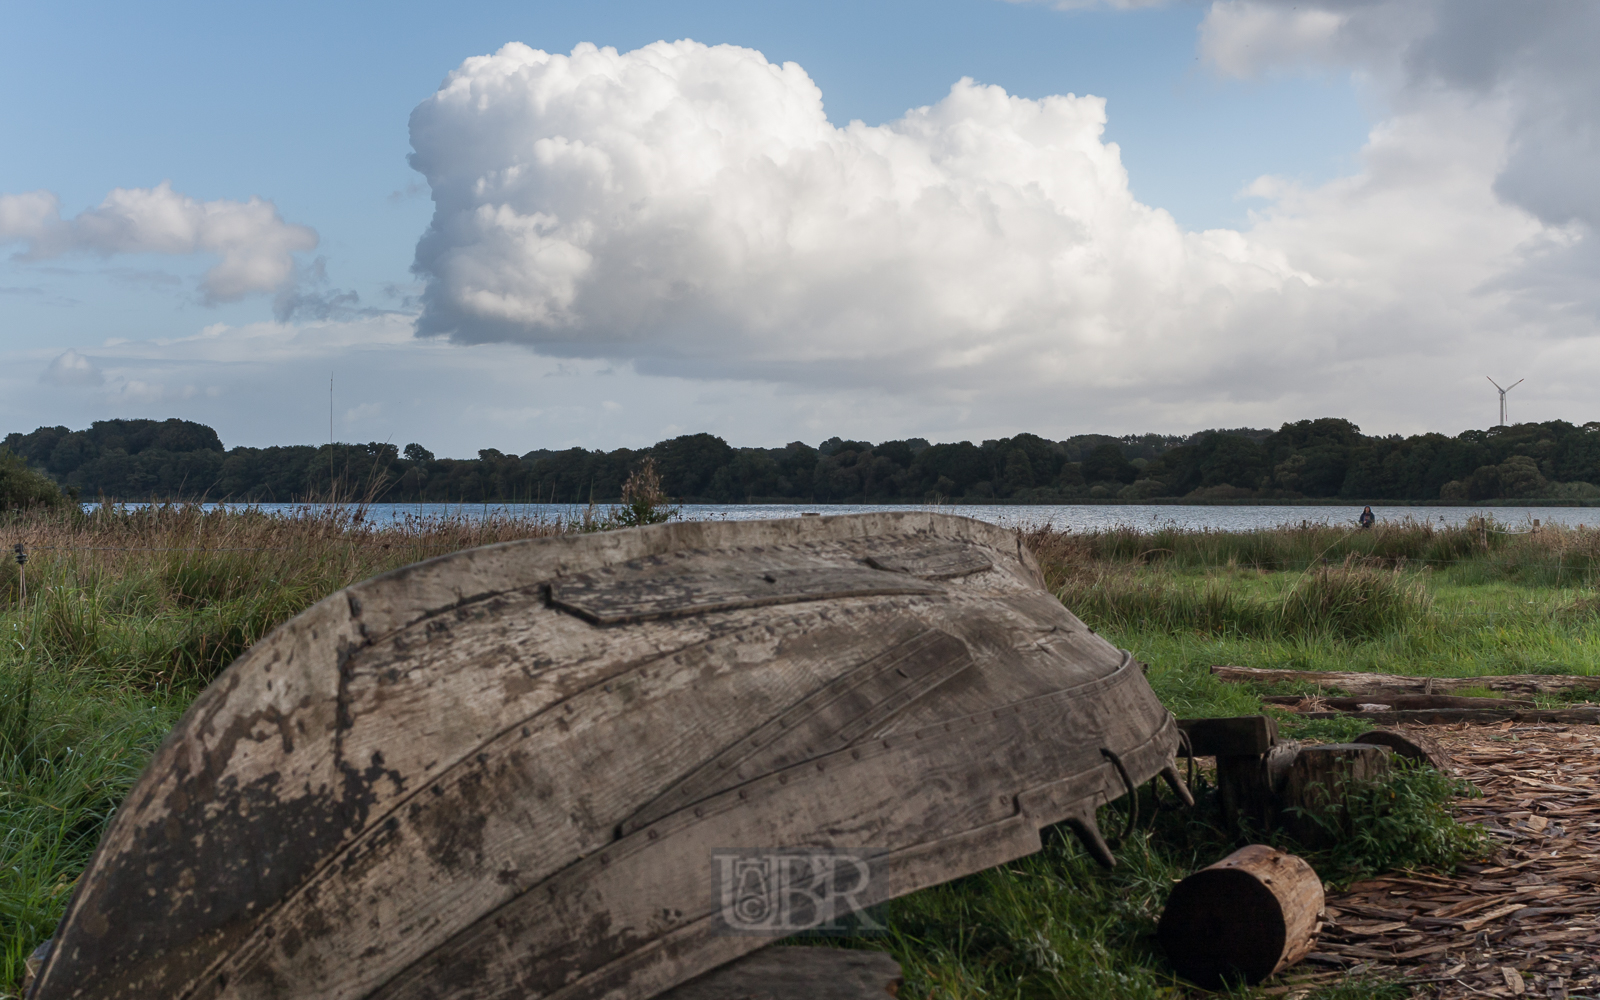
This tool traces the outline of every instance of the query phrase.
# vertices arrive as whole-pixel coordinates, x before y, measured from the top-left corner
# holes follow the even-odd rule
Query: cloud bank
[[[286,223],[271,202],[253,198],[246,202],[221,199],[204,203],[174,191],[168,182],[153,188],[117,188],[98,206],[65,220],[61,215],[59,197],[45,190],[0,196],[0,243],[25,243],[28,258],[49,258],[71,253],[188,255],[205,252],[222,258],[201,279],[201,289],[208,301],[227,301],[291,286],[295,277],[294,253],[312,251],[318,244],[317,232],[306,226]]]
[[[413,163],[430,181],[438,211],[417,249],[416,268],[427,280],[419,331],[471,342],[514,340],[557,355],[631,358],[651,371],[818,382],[889,379],[968,390],[1016,378],[1017,365],[1052,379],[1103,368],[1118,351],[1177,345],[1160,363],[1174,370],[1200,360],[1180,345],[1194,328],[1229,324],[1244,300],[1314,283],[1278,253],[1228,232],[1184,233],[1168,214],[1133,200],[1116,146],[1103,143],[1104,100],[1070,95],[1028,101],[964,79],[941,101],[887,125],[834,127],[825,118],[821,93],[797,64],[773,65],[755,50],[662,42],[625,54],[584,44],[565,57],[510,44],[492,56],[468,60],[412,117]]]
[[[1362,75],[1395,110],[1393,134],[1412,121],[1417,140],[1429,138],[1453,118],[1476,118],[1480,124],[1452,130],[1454,139],[1475,136],[1476,156],[1493,161],[1486,172],[1495,198],[1524,210],[1543,223],[1542,231],[1507,263],[1503,288],[1523,291],[1533,303],[1576,308],[1588,322],[1600,313],[1600,254],[1594,237],[1600,230],[1600,187],[1593,179],[1600,158],[1600,62],[1593,57],[1593,40],[1600,35],[1600,5],[1578,2],[1512,5],[1476,0],[1390,0],[1358,3],[1324,0],[1224,0],[1211,6],[1201,29],[1200,53],[1219,73],[1242,77],[1319,67],[1350,68]]]
[[[1469,382],[1483,363],[1536,361],[1572,381],[1573,337],[1593,337],[1593,316],[1555,308],[1538,289],[1553,280],[1550,260],[1590,241],[1574,215],[1513,194],[1517,156],[1532,133],[1516,104],[1490,83],[1431,85],[1414,69],[1416,96],[1373,131],[1358,174],[1312,189],[1264,177],[1248,193],[1267,200],[1247,231],[1184,232],[1167,213],[1133,199],[1117,145],[1104,141],[1105,101],[1089,95],[1024,99],[963,79],[940,101],[882,126],[829,124],[819,89],[797,64],[774,65],[754,50],[677,41],[623,53],[586,44],[563,56],[515,44],[465,62],[412,115],[413,166],[426,177],[437,207],[413,266],[425,283],[418,333],[468,343],[515,342],[555,356],[629,360],[643,372],[762,380],[799,387],[866,388],[1039,415],[1070,392],[1074,408],[1108,406],[1150,414],[1150,425],[1190,426],[1210,411],[1347,409],[1339,394],[1358,382],[1370,393],[1407,390],[1418,407]],[[1272,69],[1270,52],[1287,52],[1296,65],[1355,61],[1403,28],[1414,41],[1388,64],[1418,67],[1448,4],[1419,19],[1411,5],[1302,8],[1240,1],[1213,7],[1201,43],[1212,64],[1231,74]],[[1443,354],[1477,351],[1469,369],[1437,364]]]

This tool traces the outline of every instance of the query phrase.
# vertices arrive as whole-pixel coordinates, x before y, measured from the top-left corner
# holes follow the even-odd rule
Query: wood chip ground
[[[1423,730],[1438,739],[1452,757],[1454,772],[1480,788],[1484,797],[1458,801],[1459,818],[1484,825],[1501,845],[1488,863],[1465,866],[1450,878],[1424,874],[1389,875],[1352,885],[1347,892],[1328,895],[1325,926],[1311,956],[1268,992],[1290,996],[1315,982],[1353,975],[1410,979],[1413,997],[1446,998],[1483,997],[1600,998],[1600,726],[1506,723],[1495,726],[1429,726]]]

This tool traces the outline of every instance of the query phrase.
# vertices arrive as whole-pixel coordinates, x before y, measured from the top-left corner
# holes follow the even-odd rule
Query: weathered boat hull
[[[343,590],[277,630],[230,667],[183,718],[113,821],[72,903],[34,990],[35,1000],[155,998],[649,998],[806,924],[991,866],[1039,849],[1039,827],[1068,819],[1107,862],[1093,810],[1161,772],[1176,784],[1177,729],[1131,657],[1098,638],[1051,597],[1015,534],[977,521],[923,512],[759,522],[703,522],[492,546],[421,563]]]

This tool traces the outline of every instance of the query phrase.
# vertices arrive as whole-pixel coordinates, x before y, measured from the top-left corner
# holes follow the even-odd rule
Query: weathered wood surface
[[[1176,785],[1177,730],[1133,659],[1096,636],[1052,598],[1015,534],[975,521],[922,511],[760,522],[698,522],[484,547],[408,567],[339,592],[270,634],[200,695],[116,815],[77,890],[35,988],[34,1000],[353,998],[643,1000],[771,942],[773,936],[729,932],[719,865],[738,854],[860,857],[871,873],[850,899],[864,906],[1038,850],[1040,826],[1067,820],[1107,862],[1093,810],[1159,773]]]
[[[1352,744],[1301,745],[1288,767],[1278,796],[1280,822],[1303,843],[1314,846],[1329,846],[1348,833],[1348,815],[1345,805],[1352,785],[1376,779],[1389,772],[1390,749],[1386,745]]]
[[[1258,830],[1270,829],[1278,823],[1280,805],[1290,770],[1302,746],[1296,741],[1286,741],[1272,745],[1264,754],[1219,756],[1216,760],[1218,788],[1224,820],[1232,828],[1246,821]]]
[[[1240,717],[1179,720],[1178,725],[1188,739],[1188,751],[1197,757],[1212,756],[1254,755],[1264,753],[1276,743],[1278,733],[1276,721],[1267,716],[1253,715]],[[1180,747],[1180,755],[1184,754],[1184,748]]]
[[[1578,724],[1600,724],[1600,707],[1542,710],[1534,709],[1433,709],[1398,711],[1382,711],[1351,713],[1343,712],[1316,712],[1298,713],[1300,718],[1315,719],[1346,718],[1357,715],[1364,720],[1381,724],[1449,725],[1454,724],[1483,725],[1504,722]]]
[[[1438,695],[1390,693],[1355,697],[1303,696],[1269,696],[1262,699],[1265,703],[1294,708],[1301,711],[1335,711],[1345,713],[1377,711],[1410,711],[1440,709],[1532,709],[1536,707],[1534,702],[1528,700]]]
[[[1441,771],[1449,771],[1450,759],[1447,751],[1437,738],[1419,730],[1404,733],[1379,729],[1366,732],[1352,739],[1350,743],[1375,745],[1387,747],[1397,756],[1408,760],[1423,762]]]
[[[900,964],[886,952],[836,948],[787,946],[763,949],[661,994],[660,1000],[883,1000],[896,995],[902,978]]]
[[[1232,979],[1254,984],[1304,958],[1314,943],[1324,899],[1321,880],[1305,860],[1264,845],[1249,845],[1175,885],[1158,925],[1157,936],[1176,971],[1204,988],[1215,989]]]
[[[1600,676],[1550,675],[1501,675],[1470,677],[1428,677],[1360,672],[1308,671],[1252,668],[1227,665],[1211,666],[1212,675],[1225,682],[1282,683],[1311,683],[1339,689],[1354,695],[1409,692],[1423,694],[1445,693],[1467,689],[1484,689],[1508,693],[1527,694],[1600,691]]]

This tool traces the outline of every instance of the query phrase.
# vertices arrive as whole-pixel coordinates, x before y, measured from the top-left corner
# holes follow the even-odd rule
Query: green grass
[[[1119,865],[1109,871],[1098,866],[1067,831],[1057,828],[1045,831],[1045,849],[1038,854],[891,902],[879,914],[889,929],[886,939],[856,943],[887,948],[902,964],[908,981],[903,996],[953,1000],[981,997],[1066,1000],[1171,998],[1195,993],[1169,970],[1153,937],[1170,888],[1185,876],[1221,858],[1246,842],[1219,825],[1215,790],[1203,780],[1196,783],[1197,809],[1178,809],[1167,795],[1159,808],[1150,788],[1141,790],[1141,815],[1153,816],[1116,848]],[[1445,804],[1464,787],[1430,770],[1406,768],[1381,782],[1355,790],[1342,824],[1363,832],[1325,850],[1309,849],[1279,832],[1256,837],[1306,857],[1324,878],[1338,885],[1396,867],[1447,866],[1483,852],[1486,838],[1454,822]],[[1315,998],[1408,996],[1402,987],[1363,981],[1364,993],[1345,993],[1346,983],[1312,992]],[[1126,814],[1117,805],[1101,811],[1102,829],[1120,829]],[[1240,985],[1229,996],[1253,996],[1255,992]]]
[[[108,818],[185,706],[232,658],[278,624],[340,587],[397,566],[474,545],[595,527],[530,521],[414,518],[386,531],[368,525],[359,507],[284,518],[179,505],[138,511],[46,512],[0,520],[0,542],[29,546],[26,602],[14,562],[0,563],[0,994],[16,990],[25,956],[50,933]],[[1053,591],[1104,636],[1150,664],[1149,680],[1167,707],[1184,717],[1257,713],[1264,690],[1214,680],[1211,664],[1439,675],[1600,672],[1599,532],[1557,530],[1515,536],[1485,522],[1459,529],[1407,524],[1364,533],[1310,525],[1257,532],[1035,532],[1027,536]],[[1219,829],[1212,793],[1202,783],[1199,809],[1177,812],[1170,799],[1120,847],[1118,869],[1099,870],[1070,837],[1048,830],[1044,852],[885,906],[889,935],[854,944],[891,949],[906,967],[905,998],[1132,998],[1185,996],[1151,940],[1155,920],[1173,881],[1229,853],[1240,841]],[[1324,879],[1336,883],[1394,866],[1448,866],[1475,845],[1444,807],[1455,789],[1428,772],[1405,771],[1355,797],[1362,835],[1308,856]],[[1303,721],[1278,713],[1289,736],[1338,741],[1366,728],[1357,720]],[[1340,983],[1310,994],[1317,1000],[1406,995],[1402,986],[1364,981]],[[1104,830],[1121,829],[1121,805],[1101,818]],[[1148,789],[1140,814],[1152,815]]]

